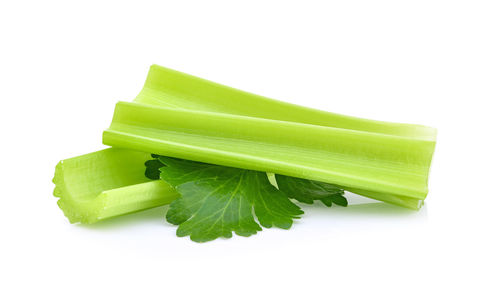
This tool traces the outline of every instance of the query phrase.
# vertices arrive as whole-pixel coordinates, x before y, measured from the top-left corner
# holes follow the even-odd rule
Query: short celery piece
[[[136,104],[120,103],[116,107],[114,119],[109,129],[104,132],[103,139],[105,144],[209,163],[269,172],[336,184],[350,191],[376,199],[415,209],[419,208],[427,194],[427,184],[429,169],[435,145],[436,130],[425,126],[375,121],[340,115],[286,103],[241,91],[176,71],[154,65],[150,69],[145,86],[135,100]]]
[[[107,149],[72,158],[60,161],[56,167],[55,175],[53,181],[55,185],[54,196],[59,197],[58,204],[70,222],[75,223],[89,224],[105,219],[168,204],[179,196],[175,189],[164,181],[160,180],[151,181],[144,176],[144,162],[150,158],[149,154],[130,150],[110,148]]]

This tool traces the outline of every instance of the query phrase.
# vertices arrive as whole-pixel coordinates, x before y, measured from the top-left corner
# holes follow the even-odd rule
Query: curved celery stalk
[[[53,181],[56,185],[54,195],[60,198],[57,203],[71,223],[82,223],[87,224],[112,217],[168,204],[178,197],[178,193],[169,185],[162,180],[150,181],[144,176],[144,162],[150,158],[149,154],[128,150],[111,148],[60,161],[56,167],[55,175]]]
[[[136,103],[118,102],[112,124],[103,134],[104,144],[203,162],[275,173],[332,183],[354,190],[365,191],[375,198],[412,208],[419,208],[419,199],[424,199],[427,193],[427,181],[429,168],[436,140],[425,134],[415,137],[409,137],[410,133],[405,131],[398,134],[391,134],[309,124],[210,112],[169,108]]]

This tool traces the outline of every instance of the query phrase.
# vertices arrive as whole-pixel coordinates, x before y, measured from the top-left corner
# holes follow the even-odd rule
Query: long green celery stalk
[[[232,114],[253,117],[309,124],[367,132],[426,139],[436,141],[436,129],[427,126],[399,123],[377,121],[342,115],[310,108],[276,100],[239,90],[177,71],[156,65],[152,65],[143,88],[134,101],[140,103],[165,107]]]
[[[130,150],[111,148],[60,161],[56,167],[55,175],[53,181],[56,185],[54,195],[60,198],[57,203],[71,223],[78,223],[89,224],[108,218],[168,204],[179,196],[175,189],[162,180],[151,181],[144,176],[144,162],[150,158],[149,154]]]
[[[435,145],[436,130],[425,126],[375,121],[345,116],[302,107],[251,94],[175,71],[153,65],[144,88],[133,103],[118,102],[111,127],[103,133],[103,142],[108,145],[139,150],[170,156],[216,164],[276,173],[337,184],[353,192],[388,202],[415,209],[420,207],[428,192],[427,185],[429,169]]]

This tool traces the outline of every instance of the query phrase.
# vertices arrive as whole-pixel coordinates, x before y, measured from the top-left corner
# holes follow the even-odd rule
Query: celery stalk
[[[423,169],[422,176],[427,180],[430,163],[436,138],[436,129],[419,125],[385,122],[364,119],[341,115],[300,106],[279,101],[249,93],[153,64],[150,69],[145,85],[134,101],[140,103],[173,108],[179,108],[209,112],[215,112],[300,123],[360,131],[427,141],[431,145],[427,152],[421,155],[429,157],[422,161]],[[418,209],[422,204],[425,196],[411,197],[394,194],[394,192],[384,193],[345,186],[346,190],[376,199],[411,208]]]
[[[301,123],[354,130],[415,138],[422,138],[436,141],[436,129],[420,125],[376,121],[337,114],[292,104],[253,94],[219,84],[187,74],[156,65],[151,65],[144,87],[134,101],[140,103],[166,107],[232,114],[246,116]]]
[[[406,125],[398,131],[397,126],[390,123],[370,127],[370,121],[357,125],[359,129],[313,125],[313,118],[307,123],[294,122],[232,114],[154,106],[148,104],[118,102],[110,128],[103,133],[103,144],[209,163],[281,174],[336,184],[359,193],[369,194],[373,198],[408,207],[417,209],[427,194],[427,178],[435,143],[433,136],[428,134],[425,127]],[[383,129],[393,133],[379,133]]]
[[[56,185],[54,195],[60,198],[57,203],[71,223],[81,223],[88,224],[101,220],[167,204],[177,198],[178,194],[172,187],[162,180],[151,181],[144,176],[144,162],[150,158],[149,154],[128,150],[111,148],[60,161],[56,167],[55,175],[53,181]]]
[[[209,112],[216,112],[276,120],[286,121],[375,133],[386,135],[405,137],[418,140],[424,140],[431,144],[427,154],[423,154],[431,157],[436,138],[436,129],[419,125],[383,122],[351,117],[313,109],[287,103],[256,95],[235,89],[193,76],[159,66],[153,65],[150,69],[146,82],[142,90],[136,98],[135,102],[173,108],[179,108]],[[344,188],[353,192],[373,198],[415,209],[420,207],[425,197],[420,196],[416,198],[390,193],[384,193],[345,186]],[[427,181],[430,158],[423,161],[424,169],[423,175]]]

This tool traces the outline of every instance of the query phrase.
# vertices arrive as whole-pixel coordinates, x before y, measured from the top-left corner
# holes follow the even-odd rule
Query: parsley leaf
[[[166,216],[168,222],[178,225],[177,236],[189,236],[193,241],[202,242],[213,240],[219,237],[231,238],[233,230],[237,235],[249,236],[257,233],[261,228],[254,218],[254,213],[262,227],[268,228],[273,226],[285,229],[290,228],[294,219],[299,217],[303,212],[299,207],[289,200],[283,192],[277,189],[269,182],[266,173],[262,172],[233,168],[161,156],[157,158],[164,166],[160,168],[160,178],[174,186],[182,196],[172,202]],[[152,168],[157,165],[148,162],[148,167]]]
[[[276,174],[275,178],[279,189],[285,193],[290,198],[296,199],[297,201],[309,204],[312,204],[314,200],[320,200],[325,205],[330,207],[334,204],[341,206],[347,206],[347,200],[343,195],[345,191],[336,185],[310,180],[292,177]]]

